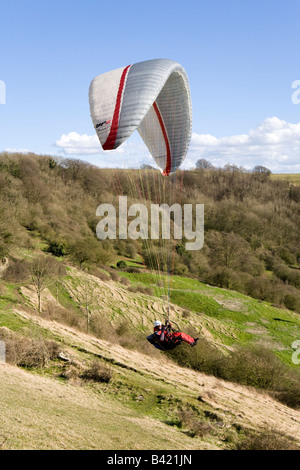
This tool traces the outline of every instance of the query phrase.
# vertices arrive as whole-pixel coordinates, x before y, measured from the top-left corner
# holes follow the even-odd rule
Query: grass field
[[[119,400],[114,398],[108,393],[101,391],[97,393],[88,387],[81,387],[56,381],[8,366],[1,366],[0,371],[0,391],[1,397],[0,410],[1,414],[0,431],[0,448],[17,450],[22,449],[66,449],[70,450],[99,449],[122,449],[129,450],[152,449],[192,449],[198,446],[203,448],[210,447],[208,443],[202,444],[197,440],[192,439],[183,433],[177,427],[172,427],[146,415],[143,411],[135,410],[132,406],[124,404]]]
[[[154,348],[146,354],[132,346],[125,348],[115,339],[100,339],[74,327],[42,315],[38,315],[34,307],[34,291],[3,282],[0,298],[0,326],[24,336],[55,340],[77,365],[76,377],[68,380],[63,374],[68,364],[58,360],[50,362],[46,367],[29,371],[8,365],[0,366],[0,449],[187,449],[232,448],[237,441],[243,437],[245,429],[261,429],[261,415],[269,428],[276,426],[291,436],[297,435],[300,421],[300,412],[288,408],[258,391],[220,380],[213,376],[205,375],[188,368],[181,368]],[[194,279],[181,276],[173,276],[170,283],[171,317],[185,331],[192,327],[204,337],[224,349],[251,343],[263,344],[273,351],[286,363],[291,364],[291,343],[300,337],[300,324],[298,315],[232,291],[209,286]],[[59,307],[69,309],[84,318],[82,298],[87,281],[92,283],[97,301],[92,315],[101,315],[118,327],[125,321],[130,325],[130,331],[139,332],[142,347],[149,346],[145,338],[152,330],[152,321],[157,317],[163,319],[165,304],[161,297],[166,290],[158,282],[168,284],[168,278],[148,273],[130,273],[119,270],[118,274],[130,280],[130,286],[117,282],[102,280],[71,267],[58,293]],[[96,358],[112,367],[113,377],[111,383],[89,384],[80,378],[80,369]],[[182,412],[197,420],[199,435],[194,435],[190,427],[181,422]],[[55,288],[44,294],[52,304],[57,306]],[[153,289],[153,296],[134,289],[140,287]]]
[[[277,180],[286,181],[292,184],[299,185],[300,183],[300,174],[271,174],[271,179],[273,180]]]
[[[300,338],[300,319],[298,314],[283,308],[279,308],[268,303],[257,300],[234,291],[209,286],[191,278],[176,276],[172,276],[170,295],[170,299],[172,303],[195,314],[194,325],[198,318],[199,324],[206,328],[217,341],[229,346],[241,344],[257,343],[266,346],[276,353],[284,362],[293,366],[291,360],[292,350],[291,345],[295,340]],[[165,293],[164,288],[157,287],[157,282],[162,280],[162,276],[158,277],[154,274],[122,273],[134,286],[141,285],[153,288],[154,294],[160,297]]]

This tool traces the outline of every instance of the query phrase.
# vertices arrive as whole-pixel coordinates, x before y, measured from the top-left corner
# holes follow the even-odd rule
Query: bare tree
[[[252,171],[255,173],[264,173],[271,174],[271,170],[268,169],[268,168],[261,165],[258,165],[254,167]]]
[[[261,165],[258,165],[253,168],[252,173],[258,177],[261,181],[267,181],[269,178],[272,172],[267,168]]]
[[[95,308],[97,303],[97,296],[95,290],[97,286],[96,284],[88,279],[85,279],[81,281],[82,292],[82,296],[84,309],[86,315],[87,327],[87,333],[89,333],[90,322],[91,318],[92,312]]]
[[[196,163],[196,168],[199,169],[213,169],[214,167],[210,162],[205,159],[199,159]]]
[[[156,169],[152,166],[148,164],[144,164],[146,163],[140,165],[140,169],[149,170],[154,170]]]
[[[46,258],[41,256],[37,258],[30,264],[29,269],[32,283],[37,294],[38,300],[38,312],[41,313],[41,303],[42,293],[46,287],[50,286],[53,281],[63,274],[62,269],[59,264],[53,259],[49,257]]]

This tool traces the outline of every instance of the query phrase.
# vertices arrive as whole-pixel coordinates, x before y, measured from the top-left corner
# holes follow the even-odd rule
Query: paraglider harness
[[[173,333],[179,332],[179,329],[177,330],[173,328],[171,323],[168,318],[167,320],[166,318],[165,323],[162,327],[164,334],[165,332],[165,337],[163,341],[161,342],[160,343],[157,339],[156,341],[162,349],[167,350],[171,350],[180,345],[182,341],[181,339],[173,335]]]

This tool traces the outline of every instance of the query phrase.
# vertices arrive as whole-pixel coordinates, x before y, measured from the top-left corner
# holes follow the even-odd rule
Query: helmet
[[[154,323],[154,327],[157,327],[162,325],[162,322],[160,321],[155,321]]]

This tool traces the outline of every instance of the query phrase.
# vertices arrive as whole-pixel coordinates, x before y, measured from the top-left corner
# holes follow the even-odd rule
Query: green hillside
[[[0,448],[201,449],[212,448],[229,449],[244,448],[258,437],[268,436],[268,446],[287,448],[299,445],[300,399],[299,368],[292,360],[294,342],[300,338],[300,295],[299,204],[297,186],[275,178],[229,170],[191,171],[174,180],[170,192],[156,172],[100,170],[76,160],[55,160],[48,156],[0,154],[0,340],[6,343],[6,365],[0,365],[2,404],[0,430]],[[102,202],[118,203],[119,194],[127,194],[130,204],[148,197],[148,202],[177,201],[184,203],[205,203],[205,244],[202,250],[191,253],[175,240],[165,243],[143,243],[139,240],[98,241],[95,231],[97,223],[96,208]],[[155,319],[165,320],[169,296],[170,316],[174,326],[200,339],[195,349],[183,344],[172,353],[160,353],[146,341]],[[110,414],[116,419],[109,425],[106,417]],[[116,423],[122,423],[121,435]]]
[[[179,367],[162,353],[150,348],[144,338],[151,329],[152,319],[164,314],[164,302],[156,296],[131,291],[121,282],[105,281],[70,267],[60,286],[59,305],[49,289],[43,292],[43,312],[37,313],[37,297],[32,287],[12,285],[2,281],[0,337],[7,343],[7,365],[0,365],[1,415],[0,433],[3,449],[56,449],[233,449],[252,436],[271,434],[271,442],[284,448],[296,447],[299,441],[300,412],[281,403],[275,394],[262,392],[259,387],[249,388],[186,368]],[[236,326],[231,318],[247,315],[251,300],[233,292],[208,287],[200,284],[202,312],[188,311],[172,304],[172,319],[180,323],[185,330],[192,327],[216,349],[225,352],[224,361],[228,361],[227,344],[236,345],[249,341],[256,342],[266,336],[273,351],[290,350],[288,343],[300,326],[292,312],[282,311],[261,302],[255,316],[258,325],[266,325],[262,336],[258,326],[246,334],[242,331],[248,326],[240,321]],[[101,319],[101,328],[90,334],[86,333],[85,310],[81,298],[84,293],[81,286],[93,285],[96,302],[92,310],[92,319]],[[174,292],[182,294],[182,304],[189,290],[183,289],[194,285],[183,278],[176,276]],[[274,333],[272,327],[279,313],[290,329]],[[201,359],[207,360],[205,344],[200,346]],[[282,437],[276,434],[282,428]],[[219,312],[225,312],[223,319]]]

